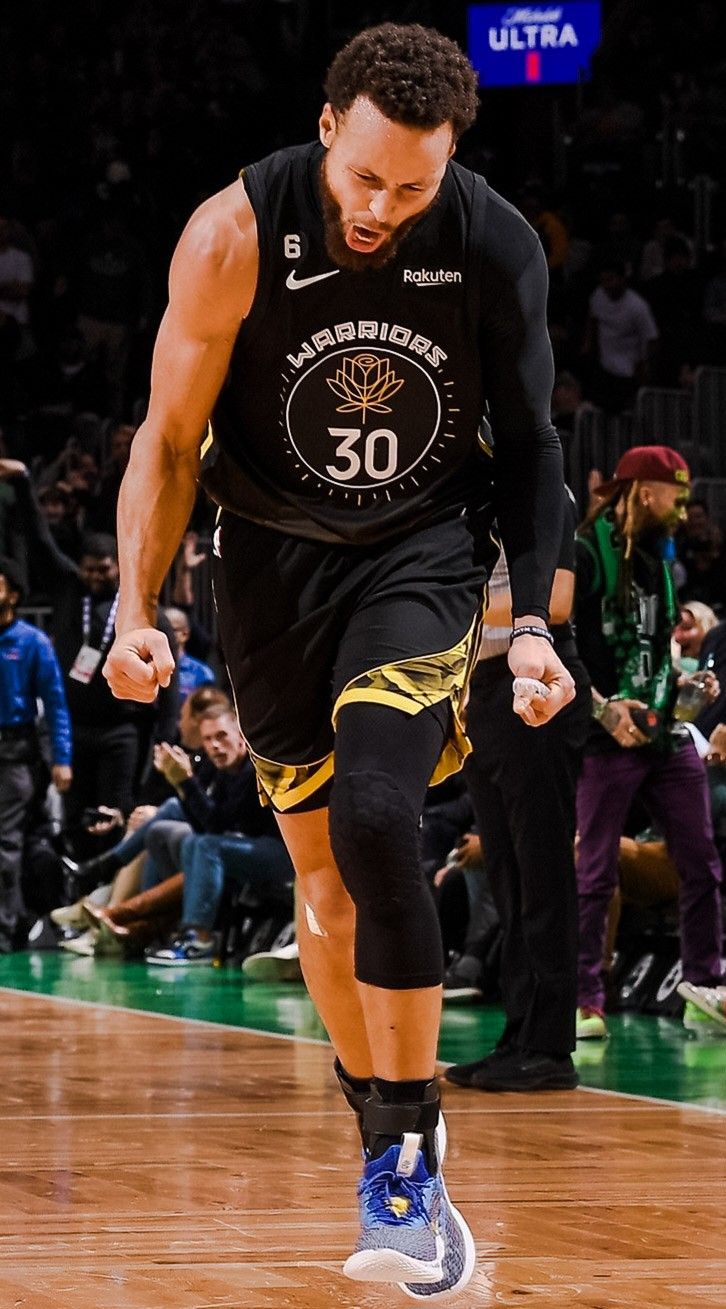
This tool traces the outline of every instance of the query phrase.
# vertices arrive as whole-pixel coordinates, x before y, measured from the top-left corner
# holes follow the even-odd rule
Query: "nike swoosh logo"
[[[301,289],[337,274],[341,270],[337,269],[325,273],[302,279],[297,279],[293,268],[290,272],[286,280],[286,287],[291,290]]]

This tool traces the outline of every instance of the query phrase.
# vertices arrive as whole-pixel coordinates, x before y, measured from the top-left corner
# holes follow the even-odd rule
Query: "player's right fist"
[[[175,666],[167,638],[164,633],[154,628],[142,628],[129,631],[117,637],[109,653],[102,670],[113,694],[117,698],[149,703],[156,698],[159,688],[168,686]]]

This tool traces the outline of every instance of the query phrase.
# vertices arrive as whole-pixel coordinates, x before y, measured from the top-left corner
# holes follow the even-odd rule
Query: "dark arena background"
[[[152,348],[166,303],[168,263],[190,212],[256,159],[316,137],[324,75],[334,54],[360,28],[386,20],[432,25],[464,46],[481,72],[480,113],[455,155],[519,209],[539,234],[549,265],[548,327],[556,368],[551,410],[581,520],[596,486],[631,446],[669,445],[686,458],[692,474],[687,518],[675,535],[676,659],[695,670],[705,632],[722,685],[705,736],[716,849],[726,852],[726,745],[720,755],[718,729],[726,723],[726,8],[719,0],[603,0],[602,4],[471,5],[420,0],[395,5],[336,0],[69,0],[10,0],[0,12],[0,559],[19,583],[21,620],[52,636],[61,666],[70,578],[92,543],[96,565],[112,559],[117,495],[135,432],[146,416]],[[119,862],[108,864],[130,812],[173,796],[157,750],[163,738],[200,757],[200,736],[177,718],[180,698],[207,683],[229,693],[210,586],[215,507],[201,492],[162,595],[186,657],[177,701],[134,718],[126,803],[99,794],[73,812],[51,773],[52,725],[40,714],[32,796],[25,796],[21,854],[10,845],[16,819],[3,786],[3,743],[15,741],[0,626],[0,884],[21,868],[16,917],[0,923],[0,1306],[41,1309],[379,1309],[405,1299],[393,1288],[357,1285],[340,1274],[355,1235],[356,1127],[332,1077],[332,1052],[298,971],[290,881],[268,896],[236,881],[223,887],[207,967],[154,967],[126,937],[78,906],[85,896],[103,909]],[[608,940],[606,1036],[577,1041],[578,1089],[500,1094],[446,1087],[449,1185],[472,1224],[478,1271],[456,1303],[490,1309],[533,1303],[540,1309],[722,1309],[726,1302],[726,1008],[710,1022],[684,1010],[678,924],[678,877],[644,808],[629,815]],[[454,976],[484,874],[476,857],[446,860],[473,824],[456,781],[429,794],[422,847],[435,888],[449,966]],[[445,987],[441,1066],[479,1058],[502,1031],[496,914],[484,958],[471,985]],[[651,328],[635,370],[612,367],[634,343],[598,334],[593,297],[621,278]],[[71,726],[80,743],[108,730],[123,753],[128,723],[99,701],[90,718],[75,720],[71,694]],[[171,710],[169,735],[156,729]]]

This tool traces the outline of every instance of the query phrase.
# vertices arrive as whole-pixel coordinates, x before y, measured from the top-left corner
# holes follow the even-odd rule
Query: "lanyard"
[[[117,590],[109,612],[99,648],[99,653],[103,654],[110,644],[114,629],[119,600],[119,593]],[[89,645],[91,627],[91,596],[83,596],[82,622],[83,644]]]

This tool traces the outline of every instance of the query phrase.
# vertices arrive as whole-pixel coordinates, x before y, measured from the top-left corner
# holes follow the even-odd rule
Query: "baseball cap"
[[[675,450],[667,446],[654,445],[632,447],[623,454],[617,464],[612,478],[596,487],[593,492],[599,496],[608,496],[622,483],[638,480],[656,481],[687,486],[690,481],[690,471],[684,458]]]

